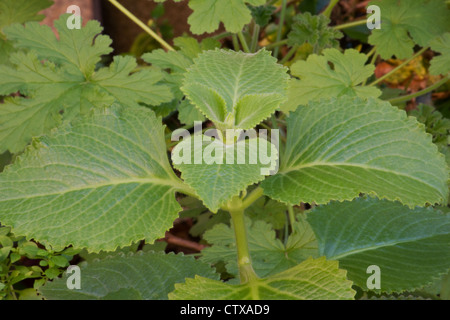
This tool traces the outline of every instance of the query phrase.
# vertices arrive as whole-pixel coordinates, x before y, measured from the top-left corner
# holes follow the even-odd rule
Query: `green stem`
[[[366,24],[366,19],[361,19],[363,20],[359,20],[343,24],[332,27],[336,30],[340,30],[342,29],[349,28],[357,26]]]
[[[340,0],[331,0],[329,4],[325,10],[324,10],[322,14],[327,17],[330,18],[331,14],[331,13],[333,9],[339,1]]]
[[[251,192],[242,202],[242,208],[243,210],[247,208],[262,196],[263,196],[263,189],[259,186]]]
[[[233,46],[235,51],[239,51],[240,49],[240,47],[238,39],[236,34],[232,34],[232,40]]]
[[[281,40],[282,32],[283,27],[285,18],[287,2],[287,0],[282,0],[282,7],[280,15],[280,19],[277,32],[276,41],[277,42],[279,42]],[[277,58],[278,56],[279,51],[279,47],[278,46],[274,48],[273,55],[273,56]]]
[[[409,63],[411,61],[417,57],[423,54],[428,48],[426,47],[424,48],[423,48],[411,57],[403,62],[399,65],[390,71],[374,81],[367,86],[372,86],[377,84],[389,77]]]
[[[254,27],[252,37],[251,46],[250,48],[251,52],[256,52],[258,44],[260,30],[260,26],[258,24],[254,23]]]
[[[153,38],[169,51],[175,51],[175,49],[171,46],[145,24],[141,21],[134,15],[118,2],[115,0],[110,0],[108,1],[112,4],[128,17],[146,32]]]
[[[296,221],[294,213],[293,206],[289,205],[287,207],[290,223],[292,231],[293,229],[294,231],[293,226],[294,222]]]
[[[243,31],[239,31],[237,34],[237,35],[239,39],[241,44],[244,51],[244,52],[249,53],[250,53],[250,49],[249,48],[246,40],[242,32]]]
[[[289,60],[296,52],[298,48],[296,45],[292,47],[289,51],[283,58],[283,59],[278,63],[283,64]]]
[[[367,58],[371,57],[369,65],[374,65],[378,55],[376,53],[376,46],[374,46],[367,55]],[[368,78],[367,78],[362,82],[362,86],[365,86],[367,82]]]
[[[249,251],[248,246],[247,234],[245,226],[244,217],[244,210],[242,207],[242,201],[237,196],[228,202],[228,209],[231,216],[232,221],[234,229],[237,250],[238,262],[239,274],[241,283],[247,283],[252,282],[258,278],[253,269],[252,265]]]
[[[285,39],[283,40],[269,44],[270,45],[265,46],[266,49],[269,50],[273,48],[287,44],[288,40],[289,39]]]
[[[414,98],[418,97],[434,90],[438,88],[449,80],[449,74],[442,79],[431,86],[420,91],[416,92],[412,94],[399,97],[387,100],[389,102],[392,104],[408,101]]]
[[[223,33],[210,37],[216,40],[219,40],[232,35],[232,33],[230,32],[223,32]]]

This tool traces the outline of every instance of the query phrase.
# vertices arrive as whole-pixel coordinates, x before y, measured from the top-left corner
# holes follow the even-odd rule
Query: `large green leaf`
[[[193,189],[204,203],[212,212],[216,212],[227,201],[236,196],[248,186],[258,182],[276,168],[278,157],[278,153],[275,146],[263,138],[256,138],[248,140],[241,140],[233,144],[225,144],[219,139],[212,140],[207,137],[198,135],[188,138],[179,143],[172,151],[172,159],[174,167],[181,171],[183,180]],[[260,161],[260,150],[267,150],[267,154],[271,161],[267,164]]]
[[[369,37],[369,43],[376,46],[377,52],[382,58],[386,59],[390,58],[394,55],[399,59],[404,59],[413,55],[413,48],[415,44],[422,46],[428,46],[431,40],[449,30],[450,26],[449,12],[445,1],[435,0],[399,0],[395,1],[389,0],[373,0],[368,5],[375,5],[380,8],[381,16],[381,28],[372,30],[372,34]]]
[[[294,231],[288,238],[286,245],[276,238],[275,232],[270,225],[262,221],[256,221],[252,223],[247,218],[246,225],[247,229],[248,245],[252,262],[252,266],[257,275],[261,277],[266,277],[286,270],[305,260],[310,256],[317,257],[317,244],[314,234],[306,221],[299,215],[300,220],[294,223]],[[202,250],[202,255],[201,260],[210,263],[215,263],[222,261],[226,263],[227,272],[235,276],[238,276],[237,256],[234,229],[224,224],[218,224],[212,229],[205,232],[204,237],[212,246]]]
[[[208,51],[200,55],[186,73],[182,90],[194,105],[220,128],[235,128],[248,129],[252,128],[271,115],[285,99],[288,80],[287,70],[276,62],[269,52],[263,49],[256,53],[250,54],[239,52],[219,50]]]
[[[93,115],[79,120],[35,141],[15,162],[0,174],[0,220],[2,224],[13,226],[16,235],[25,235],[57,250],[69,245],[79,248],[87,247],[91,251],[97,252],[101,250],[110,251],[144,238],[151,242],[157,238],[164,236],[164,232],[169,229],[181,208],[175,199],[175,191],[182,182],[175,176],[167,159],[163,126],[153,112],[142,107],[125,107],[114,106],[109,109],[96,111]]]
[[[316,101],[323,99],[343,96],[343,95],[363,97],[362,98],[372,97],[377,98],[382,92],[375,87],[361,86],[361,83],[373,74],[375,68],[374,65],[365,65],[368,56],[350,48],[343,53],[336,49],[325,49],[321,56],[314,54],[310,55],[306,61],[301,60],[294,63],[291,67],[291,74],[301,79],[291,79],[289,85],[289,96],[288,101],[281,106],[282,111],[286,112],[293,111],[301,104],[306,104],[311,101]],[[333,67],[330,67],[329,62],[331,62]]]
[[[339,260],[340,267],[348,271],[348,277],[363,289],[367,290],[366,282],[371,273],[367,274],[367,268],[372,265],[377,265],[380,269],[380,291],[399,291],[415,289],[429,283],[450,268],[450,215],[442,213],[431,208],[422,208],[418,207],[413,210],[397,202],[391,202],[374,198],[358,198],[351,202],[333,202],[327,205],[318,207],[308,214],[308,220],[317,236],[319,244],[319,254],[333,260]]]
[[[248,283],[237,285],[232,285],[199,276],[197,276],[193,279],[187,278],[185,284],[175,284],[175,291],[169,293],[169,299],[174,300],[260,300],[320,300],[331,299],[329,300],[353,299],[355,293],[351,288],[352,283],[346,279],[346,272],[338,268],[338,263],[334,261],[327,261],[324,257],[316,259],[311,258],[292,268],[265,279],[256,279]]]
[[[278,200],[292,204],[303,202],[324,204],[332,200],[351,200],[361,193],[371,193],[392,200],[398,200],[410,206],[423,205],[427,203],[440,203],[446,201],[448,192],[447,185],[448,173],[444,157],[431,141],[432,137],[424,132],[424,126],[411,117],[407,117],[405,112],[393,107],[388,103],[373,99],[365,100],[358,98],[341,97],[336,99],[327,100],[300,107],[287,119],[287,142],[278,173],[266,179],[262,184],[265,194]]]
[[[217,277],[210,266],[200,262],[189,256],[149,252],[140,252],[133,254],[117,254],[98,260],[81,264],[80,273],[81,289],[68,289],[66,284],[67,275],[48,283],[39,289],[45,298],[51,300],[96,300],[105,299],[110,300],[114,299],[127,300],[166,300],[168,293],[172,291],[175,283],[183,282],[185,278],[199,275],[210,278],[216,279]]]
[[[103,30],[97,22],[89,21],[84,28],[70,30],[66,27],[63,15],[55,24],[60,36],[58,41],[49,26],[42,26],[35,22],[28,23],[24,26],[17,24],[4,29],[9,39],[14,40],[15,47],[32,50],[26,53],[20,51],[11,55],[10,60],[16,67],[0,66],[0,94],[7,95],[18,91],[29,98],[16,97],[7,99],[0,109],[0,153],[6,150],[13,152],[22,151],[31,138],[48,132],[59,123],[60,118],[69,120],[94,108],[99,108],[110,104],[116,100],[123,104],[135,106],[142,102],[155,105],[173,99],[168,87],[156,83],[164,77],[162,73],[156,70],[144,70],[132,73],[138,65],[133,57],[116,57],[109,67],[93,72],[101,56],[111,51],[109,37],[96,35]]]

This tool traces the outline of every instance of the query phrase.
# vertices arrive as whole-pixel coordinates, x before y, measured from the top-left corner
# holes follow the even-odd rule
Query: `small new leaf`
[[[330,22],[329,18],[323,15],[312,15],[308,12],[305,13],[295,16],[293,20],[292,29],[288,36],[288,45],[293,46],[308,43],[314,48],[314,53],[320,53],[324,48],[331,47],[335,47],[339,45],[337,39],[343,38],[343,33],[328,26]]]
[[[233,128],[248,129],[252,128],[271,115],[286,98],[288,78],[285,68],[278,64],[268,51],[264,50],[251,54],[216,49],[215,51],[208,51],[200,55],[185,75],[182,90],[192,103],[207,117],[215,123],[217,127],[222,129]],[[231,117],[232,123],[227,122]]]

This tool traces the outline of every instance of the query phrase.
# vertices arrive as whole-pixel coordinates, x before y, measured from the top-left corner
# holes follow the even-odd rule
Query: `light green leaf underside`
[[[298,265],[292,268],[265,279],[258,279],[251,283],[236,285],[231,285],[199,276],[196,276],[194,279],[188,278],[185,284],[175,284],[175,291],[169,293],[169,299],[174,300],[202,300],[206,299],[213,300],[289,300],[332,300],[353,299],[355,293],[351,288],[352,283],[346,279],[346,272],[339,269],[337,261],[326,261],[324,257],[316,259],[310,258]]]
[[[306,221],[299,215],[300,220],[294,223],[294,233],[290,235],[285,245],[278,239],[271,225],[261,221],[256,221],[252,223],[248,218],[246,222],[247,230],[248,243],[253,269],[259,277],[266,277],[286,270],[305,260],[310,256],[317,257],[317,244],[314,234]],[[204,239],[213,246],[202,249],[202,261],[213,264],[223,260],[226,264],[227,272],[237,277],[238,273],[237,258],[234,229],[224,224],[219,224],[212,229],[205,232]]]
[[[366,280],[371,274],[365,273],[369,265],[376,265],[380,267],[381,291],[399,291],[410,290],[424,286],[445,272],[450,268],[450,215],[442,213],[431,208],[417,208],[413,210],[396,202],[391,202],[374,198],[358,198],[351,202],[334,202],[328,205],[318,207],[308,214],[308,220],[317,236],[319,244],[319,254],[324,255],[331,260],[339,260],[340,267],[348,271],[348,277],[363,289],[367,290]]]
[[[440,203],[446,201],[448,192],[447,185],[448,173],[444,157],[437,151],[437,147],[431,142],[431,135],[425,134],[423,125],[388,103],[371,99],[367,101],[357,98],[342,97],[299,107],[287,120],[287,142],[285,152],[282,158],[279,172],[263,181],[262,186],[266,195],[284,202],[295,204],[302,202],[324,204],[332,200],[350,200],[358,196],[360,192],[375,194],[382,198],[401,201],[409,206],[423,205],[427,203]]]
[[[161,72],[154,70],[144,70],[132,73],[138,65],[133,57],[115,57],[111,65],[94,72],[95,65],[100,61],[100,56],[111,52],[109,36],[95,36],[103,30],[97,22],[89,21],[84,28],[70,30],[66,27],[64,15],[54,23],[60,37],[58,41],[49,26],[42,26],[35,22],[28,23],[24,26],[17,24],[5,28],[5,32],[17,48],[32,50],[27,53],[21,52],[13,53],[10,57],[10,62],[16,66],[0,66],[0,94],[7,95],[18,91],[27,97],[8,98],[0,108],[0,153],[6,150],[19,153],[33,137],[46,133],[59,124],[60,119],[72,120],[75,116],[88,112],[90,109],[108,106],[117,101],[125,105],[137,106],[141,102],[156,104],[173,99],[168,87],[157,83],[163,76]]]
[[[216,49],[215,51],[207,51],[200,55],[186,73],[182,90],[189,99],[201,112],[218,126],[225,127],[234,127],[244,129],[252,128],[271,115],[285,99],[287,90],[288,76],[285,68],[276,63],[276,59],[271,56],[270,52],[264,50],[251,54]]]
[[[281,105],[281,110],[284,112],[294,111],[299,105],[303,105],[309,102],[324,99],[338,97],[345,95],[352,96],[357,96],[363,98],[373,97],[375,98],[381,95],[381,91],[375,87],[360,86],[360,84],[372,75],[375,68],[373,64],[366,65],[367,56],[353,49],[347,49],[343,54],[336,49],[324,49],[322,55],[311,54],[306,61],[298,61],[291,66],[291,75],[301,78],[298,80],[293,78],[289,81],[288,98],[287,102]],[[329,62],[333,63],[333,68],[327,63]]]
[[[61,278],[48,283],[39,289],[45,298],[49,300],[134,300],[167,300],[169,292],[173,291],[175,283],[183,282],[185,278],[199,275],[213,279],[217,278],[211,267],[188,256],[141,251],[134,254],[117,254],[98,260],[81,264],[81,289],[68,289],[66,283],[69,275],[65,275]]]
[[[404,59],[413,55],[413,48],[415,44],[422,46],[428,46],[431,40],[449,30],[450,28],[449,12],[444,1],[412,0],[401,0],[397,1],[388,0],[372,1],[368,4],[380,7],[381,29],[373,29],[372,33],[369,37],[369,43],[377,47],[377,52],[384,59],[389,59],[394,55],[399,59]]]
[[[431,61],[430,69],[430,73],[434,75],[440,75],[438,74],[447,75],[450,71],[450,32],[448,32],[430,42],[431,48],[436,51],[442,54],[439,56],[435,56]]]
[[[197,194],[204,203],[212,212],[216,212],[224,203],[244,190],[250,185],[259,182],[277,166],[278,154],[276,147],[265,139],[259,138],[248,140],[241,140],[234,144],[228,145],[223,144],[219,139],[201,142],[202,136],[193,136],[179,143],[172,151],[172,159],[174,167],[181,171],[181,177]],[[264,149],[268,157],[268,163],[262,162],[260,156]],[[202,139],[212,140],[208,136]]]
[[[99,110],[91,116],[64,127],[48,136],[37,139],[15,163],[7,168],[0,176],[0,218],[2,224],[13,226],[15,233],[34,239],[57,250],[71,244],[77,248],[87,247],[89,251],[97,252],[101,250],[110,251],[144,238],[151,242],[160,237],[169,229],[181,208],[175,199],[175,188],[181,183],[172,172],[165,152],[164,131],[159,119],[155,117],[152,111],[142,108],[114,106],[103,111]]]

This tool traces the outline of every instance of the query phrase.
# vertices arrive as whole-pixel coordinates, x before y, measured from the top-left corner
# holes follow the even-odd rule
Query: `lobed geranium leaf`
[[[186,277],[191,277],[198,275],[214,279],[218,277],[210,266],[199,261],[190,256],[149,252],[139,252],[131,254],[116,254],[89,262],[80,264],[80,289],[68,289],[66,282],[69,274],[47,283],[39,290],[47,300],[168,300],[168,293],[174,290],[174,284],[184,281]]]
[[[323,15],[312,15],[308,12],[296,15],[293,20],[292,29],[288,36],[288,43],[290,46],[301,45],[308,42],[314,49],[314,53],[320,53],[324,48],[331,47],[336,47],[340,44],[336,39],[342,38],[343,34],[339,31],[329,27],[330,19]]]
[[[413,48],[415,44],[425,47],[429,45],[430,41],[436,37],[448,31],[450,28],[449,12],[445,1],[413,0],[400,0],[396,1],[386,0],[373,0],[368,5],[375,5],[380,8],[381,16],[381,28],[372,30],[372,34],[369,37],[369,43],[376,46],[378,54],[384,59],[388,59],[394,56],[399,59],[404,59],[413,55]]]
[[[169,293],[169,300],[202,300],[206,299],[213,300],[302,300],[346,300],[353,299],[355,294],[351,287],[352,283],[346,279],[346,272],[338,268],[338,263],[335,261],[328,261],[323,257],[316,259],[309,258],[298,265],[285,271],[264,279],[257,279],[248,283],[237,285],[233,285],[199,276],[196,276],[194,279],[188,278],[184,284],[175,284],[175,291]]]
[[[342,53],[338,49],[324,49],[321,56],[314,54],[310,55],[306,61],[301,60],[294,63],[291,67],[291,74],[301,79],[290,79],[288,95],[288,101],[281,106],[283,112],[294,111],[299,105],[322,99],[344,96],[357,96],[362,98],[373,97],[375,98],[381,95],[381,91],[375,87],[361,86],[359,85],[373,74],[375,67],[372,65],[365,65],[367,56],[353,49],[349,49]],[[330,61],[333,66],[333,68],[328,64]]]
[[[14,66],[0,66],[0,94],[7,95],[18,91],[29,98],[18,97],[7,99],[0,109],[0,153],[6,150],[13,152],[21,152],[32,137],[47,133],[63,119],[69,120],[92,109],[111,105],[115,101],[136,107],[142,101],[153,105],[173,99],[168,87],[157,83],[164,75],[156,70],[144,70],[132,73],[138,65],[133,57],[115,57],[110,66],[94,71],[100,56],[111,51],[109,37],[96,35],[103,30],[98,23],[90,20],[84,28],[70,30],[65,26],[64,14],[55,24],[60,36],[58,41],[49,26],[42,26],[35,22],[28,23],[24,26],[16,24],[4,29],[9,39],[13,40],[16,48],[29,49],[27,53],[19,51],[10,55],[10,61]]]
[[[0,3],[0,33],[4,27],[16,23],[24,23],[28,21],[39,21],[43,19],[45,15],[39,15],[39,11],[43,10],[49,7],[53,4],[53,1],[47,0],[2,0]]]
[[[207,207],[213,212],[217,212],[221,205],[244,190],[250,185],[258,182],[276,168],[278,157],[278,152],[275,146],[263,138],[256,138],[248,140],[241,140],[233,144],[225,144],[218,139],[213,140],[199,135],[182,140],[172,151],[172,159],[174,167],[181,171],[181,177],[192,188]],[[267,150],[267,154],[271,161],[265,164],[260,161],[258,150]]]
[[[169,229],[181,208],[175,199],[175,193],[181,182],[174,174],[167,158],[163,127],[152,111],[141,107],[124,107],[114,106],[109,109],[96,111],[91,115],[65,125],[51,134],[38,139],[11,165],[0,174],[0,218],[2,224],[12,226],[16,235],[24,235],[56,250],[72,245],[76,248],[86,248],[93,252],[114,250],[119,246],[125,246],[142,239],[146,239],[151,242],[160,237]]]
[[[446,201],[448,191],[447,186],[448,172],[444,157],[432,142],[431,135],[424,133],[424,126],[411,117],[407,117],[405,112],[393,107],[388,103],[373,99],[365,100],[358,98],[341,97],[336,99],[327,100],[300,107],[287,119],[287,142],[284,154],[281,158],[280,169],[277,174],[266,179],[262,184],[265,194],[275,199],[292,204],[299,204],[300,202],[324,204],[332,200],[350,200],[362,193],[371,193],[390,200],[399,200],[411,207],[428,203],[440,203]]]
[[[174,45],[181,50],[167,52],[161,49],[153,50],[152,52],[144,54],[142,57],[143,60],[159,68],[164,72],[165,76],[162,82],[169,86],[175,98],[172,102],[178,108],[179,114],[179,120],[187,125],[193,125],[194,121],[204,121],[206,117],[187,100],[183,99],[184,95],[181,89],[185,71],[194,63],[193,59],[197,57],[201,52],[214,49],[220,47],[220,42],[210,38],[205,39],[199,43],[196,39],[188,37],[179,37],[174,39]],[[161,108],[155,108],[156,111]]]
[[[192,103],[207,117],[219,127],[224,128],[234,128],[248,129],[252,128],[271,115],[285,99],[288,77],[285,68],[276,63],[276,59],[271,56],[269,52],[263,49],[256,53],[250,54],[239,52],[219,50],[208,51],[200,55],[186,73],[182,90]]]
[[[333,202],[327,205],[317,207],[308,214],[307,220],[311,225],[317,237],[319,244],[319,254],[324,255],[331,260],[338,260],[340,267],[348,271],[348,278],[361,288],[367,290],[367,280],[371,273],[367,274],[367,268],[372,265],[380,267],[380,289],[375,291],[392,292],[416,289],[430,283],[436,278],[450,269],[450,215],[431,208],[419,208],[411,209],[397,202],[391,202],[374,198],[359,198],[349,202]]]
[[[271,225],[261,221],[254,221],[253,223],[247,218],[246,221],[248,245],[252,262],[252,266],[257,275],[261,277],[266,277],[286,270],[294,266],[310,257],[318,257],[317,243],[314,234],[308,224],[300,214],[299,220],[293,224],[294,230],[288,239],[286,245],[276,238],[275,230],[273,230]],[[224,224],[219,224],[204,233],[204,239],[213,246],[202,249],[202,255],[201,260],[212,264],[221,261],[226,263],[227,272],[235,276],[238,276],[237,256],[234,229]]]
[[[440,75],[438,74],[447,75],[450,71],[450,31],[437,38],[433,39],[430,43],[431,49],[440,53],[442,55],[434,57],[431,61],[429,72],[433,75]]]

